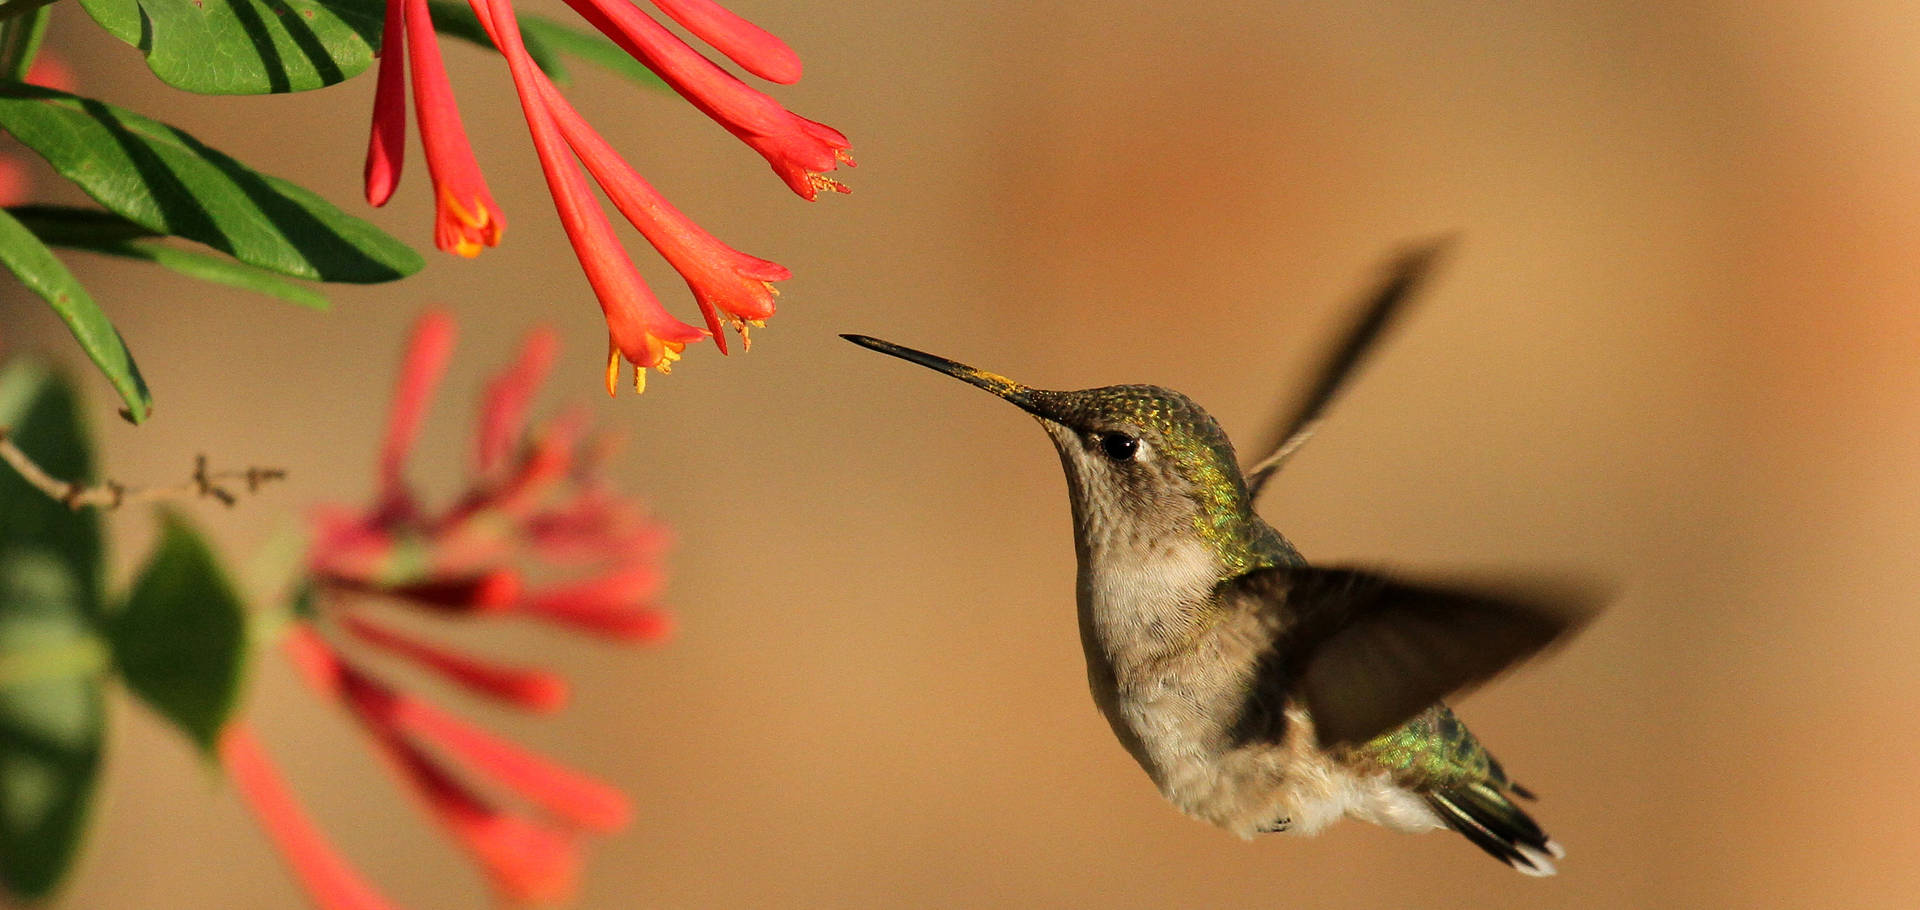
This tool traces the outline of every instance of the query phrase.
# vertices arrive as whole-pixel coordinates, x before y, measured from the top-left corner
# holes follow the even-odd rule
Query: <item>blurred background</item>
[[[339,290],[327,315],[95,258],[81,272],[140,358],[158,413],[138,430],[111,418],[110,390],[84,367],[110,475],[133,484],[178,480],[202,451],[222,465],[284,465],[292,480],[232,509],[192,509],[237,565],[316,502],[365,499],[403,330],[431,302],[457,312],[463,338],[413,471],[428,492],[451,492],[467,462],[471,397],[531,325],[556,324],[566,344],[546,405],[580,400],[631,438],[618,478],[674,527],[671,643],[639,652],[528,627],[473,629],[461,642],[569,670],[577,696],[567,713],[534,720],[463,703],[460,710],[622,786],[636,801],[638,822],[594,850],[579,907],[1910,907],[1920,886],[1919,779],[1920,609],[1920,16],[1916,3],[1702,3],[1108,4],[738,0],[733,7],[795,45],[808,75],[777,98],[854,139],[853,195],[799,203],[750,152],[679,100],[582,69],[571,97],[641,171],[719,237],[796,271],[751,355],[697,349],[641,398],[598,393],[604,326],[548,202],[503,65],[466,45],[447,46],[457,95],[510,228],[504,245],[471,262],[440,254],[410,283]],[[1419,568],[1501,565],[1575,568],[1617,581],[1623,598],[1573,646],[1456,705],[1516,777],[1543,795],[1536,814],[1570,852],[1557,879],[1523,879],[1448,833],[1411,837],[1348,821],[1313,839],[1239,840],[1174,812],[1117,744],[1089,700],[1073,616],[1073,557],[1064,482],[1050,445],[1029,419],[974,389],[840,342],[835,332],[868,332],[1055,388],[1152,381],[1192,394],[1241,440],[1261,438],[1390,250],[1446,231],[1462,238],[1429,292],[1267,497],[1264,513],[1312,559]],[[231,791],[180,739],[119,698],[94,836],[64,908],[298,907],[303,898]],[[372,75],[304,97],[210,99],[161,87],[128,49],[62,3],[51,40],[79,72],[80,92],[140,108],[430,248],[431,196],[417,151],[393,206],[369,215],[358,193]],[[341,711],[310,698],[279,659],[266,660],[248,696],[263,739],[343,850],[399,902],[417,909],[487,905],[481,878],[398,791]],[[79,362],[78,350],[37,298],[0,290],[5,342]],[[112,519],[119,575],[145,551],[153,521],[137,512]],[[631,235],[635,255],[670,308],[693,320],[683,284]]]

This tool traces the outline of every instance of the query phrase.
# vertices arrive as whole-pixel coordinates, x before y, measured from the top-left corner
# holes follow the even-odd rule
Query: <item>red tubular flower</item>
[[[405,56],[402,51],[405,45],[404,0],[389,0],[386,5],[371,131],[363,175],[367,200],[375,207],[385,206],[396,188],[403,167],[406,124]]]
[[[646,367],[668,372],[687,344],[705,337],[707,333],[670,316],[646,286],[614,236],[612,227],[587,186],[538,88],[537,67],[524,47],[515,18],[507,4],[472,0],[474,12],[506,59],[532,135],[534,146],[564,228],[600,301],[611,332],[605,382],[610,395],[617,390],[619,359],[635,364],[635,391],[643,391]]]
[[[474,774],[494,781],[553,817],[580,829],[605,833],[620,830],[631,821],[631,808],[625,796],[605,783],[558,764],[459,719],[421,699],[397,694],[385,705],[391,727],[456,759]]]
[[[801,77],[801,61],[788,45],[744,19],[708,0],[654,0],[654,4],[695,35],[756,76],[776,83],[793,84]]]
[[[398,182],[402,166],[405,129],[405,68],[410,61],[413,71],[413,94],[422,143],[435,192],[436,208],[435,242],[438,248],[472,259],[485,247],[498,245],[505,226],[504,217],[491,196],[474,156],[456,107],[425,0],[388,0],[377,84],[373,123],[365,171],[367,196],[372,205],[385,205]]]
[[[759,326],[774,313],[775,282],[792,277],[789,269],[728,247],[700,228],[656,193],[564,99],[528,57],[510,0],[468,0],[478,20],[506,59],[539,160],[563,227],[608,322],[606,384],[610,395],[617,390],[621,360],[635,365],[634,387],[643,390],[647,368],[667,373],[688,345],[708,336],[726,354],[722,325],[731,325],[746,343],[748,326]],[[408,55],[382,52],[366,172],[369,201],[383,205],[398,180],[404,141],[405,67],[411,61],[415,101],[439,207],[436,243],[467,256],[498,242],[502,222],[474,162],[442,67],[426,0],[388,0],[384,46],[408,48]],[[812,201],[822,190],[849,191],[825,174],[852,162],[844,134],[798,115],[726,72],[626,0],[567,0],[587,19],[703,111],[764,156],[790,189]],[[791,83],[801,76],[800,60],[787,44],[710,0],[655,0],[661,10],[745,69],[772,82]],[[688,282],[706,324],[705,331],[673,317],[650,291],[621,246],[573,156],[577,156],[625,216]]]
[[[542,559],[555,564],[572,565],[606,562],[620,557],[646,559],[647,555],[662,551],[668,542],[667,532],[609,491],[588,488],[564,510],[555,510],[529,520],[525,526],[531,547]]]
[[[415,323],[396,390],[380,457],[380,479],[383,495],[390,499],[404,498],[405,493],[402,475],[405,463],[418,437],[427,408],[450,359],[457,331],[451,317],[445,311],[431,310]]]
[[[552,903],[567,899],[574,889],[581,860],[574,837],[546,823],[504,811],[490,804],[401,734],[392,717],[393,693],[348,676],[347,701],[370,731],[374,740],[441,826],[479,862],[502,897],[518,903]]]
[[[476,449],[476,472],[484,477],[496,472],[505,462],[523,426],[533,396],[551,368],[558,346],[557,334],[549,328],[541,328],[530,335],[521,355],[514,365],[487,384]]]
[[[759,326],[774,313],[774,300],[779,291],[771,283],[792,277],[784,266],[737,251],[716,239],[669,204],[585,121],[543,73],[532,71],[543,98],[567,142],[618,209],[687,282],[705,318],[709,332],[723,353],[727,351],[720,313],[742,337],[743,343],[750,346],[747,325]]]
[[[342,628],[355,639],[424,667],[466,690],[539,713],[552,713],[564,707],[568,697],[568,686],[563,678],[547,671],[505,666],[454,651],[375,623],[363,616],[350,615],[343,617]]]
[[[404,478],[405,460],[421,429],[428,402],[452,352],[453,323],[445,314],[429,311],[415,326],[402,364],[380,459],[379,489],[368,508],[318,508],[308,558],[309,605],[282,641],[285,653],[313,691],[344,706],[430,816],[475,859],[502,897],[512,902],[550,902],[570,895],[578,875],[581,834],[614,832],[628,823],[632,812],[625,796],[607,784],[513,744],[380,677],[375,669],[403,663],[468,693],[531,712],[556,712],[568,697],[564,678],[543,668],[513,666],[448,647],[376,618],[375,609],[406,609],[445,621],[484,621],[514,615],[618,640],[655,640],[664,636],[668,618],[652,604],[663,577],[657,562],[666,534],[630,500],[616,494],[598,475],[600,447],[587,447],[584,418],[563,417],[528,432],[524,416],[555,351],[551,332],[534,332],[515,363],[488,382],[477,437],[477,457],[468,490],[442,509],[426,508],[415,499]],[[244,733],[229,761],[253,800],[264,824],[322,910],[374,910],[385,905],[356,897],[356,877],[325,846],[284,792],[263,780],[258,746]],[[521,584],[533,561],[550,561],[571,571],[529,593]]]
[[[660,573],[648,564],[620,568],[599,577],[560,586],[531,594],[524,600],[522,608],[530,615],[555,623],[614,638],[644,641],[664,637],[670,630],[669,619],[646,604],[663,582]]]
[[[217,747],[221,762],[235,781],[237,787],[320,910],[391,910],[392,906],[345,861],[300,806],[247,724],[236,722],[227,726]]]
[[[750,87],[706,58],[626,0],[565,0],[572,8],[711,118],[760,153],[793,191],[812,202],[823,188],[846,194],[848,187],[823,175],[843,164],[853,166],[848,139],[838,131],[788,111],[770,97]]]

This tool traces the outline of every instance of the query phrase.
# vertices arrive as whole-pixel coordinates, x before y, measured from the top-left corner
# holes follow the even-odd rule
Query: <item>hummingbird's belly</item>
[[[1352,767],[1317,749],[1306,714],[1289,708],[1288,735],[1282,743],[1236,743],[1230,732],[1244,701],[1253,668],[1272,638],[1255,615],[1237,616],[1196,631],[1188,625],[1219,581],[1221,568],[1211,553],[1191,540],[1174,537],[1115,551],[1093,546],[1084,554],[1079,583],[1080,630],[1093,698],[1119,739],[1167,798],[1184,813],[1247,837],[1270,831],[1312,834],[1346,814],[1403,830],[1423,830],[1441,825],[1422,798],[1403,789],[1377,768]]]
[[[1385,770],[1341,761],[1313,745],[1311,720],[1297,708],[1288,708],[1288,736],[1279,744],[1234,745],[1227,731],[1230,722],[1205,707],[1224,703],[1223,693],[1210,692],[1212,680],[1175,677],[1113,693],[1109,719],[1140,763],[1166,798],[1184,813],[1249,838],[1262,833],[1315,834],[1344,815],[1403,831],[1423,831],[1443,825],[1421,797],[1398,784]]]

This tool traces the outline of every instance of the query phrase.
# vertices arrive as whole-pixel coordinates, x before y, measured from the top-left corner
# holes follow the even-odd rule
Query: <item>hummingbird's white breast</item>
[[[1402,831],[1421,831],[1442,826],[1423,800],[1378,769],[1360,769],[1335,759],[1315,744],[1311,719],[1295,705],[1287,707],[1288,732],[1282,743],[1237,743],[1232,735],[1258,660],[1272,639],[1270,629],[1255,615],[1223,616],[1207,609],[1222,568],[1217,557],[1196,539],[1180,536],[1117,546],[1095,540],[1083,545],[1080,587],[1082,635],[1093,697],[1115,733],[1169,801],[1187,814],[1247,837],[1272,830],[1311,835],[1346,814]]]

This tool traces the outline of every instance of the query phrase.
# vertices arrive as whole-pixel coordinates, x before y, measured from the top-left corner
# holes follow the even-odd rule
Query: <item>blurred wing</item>
[[[1363,743],[1401,724],[1451,694],[1472,688],[1579,629],[1597,613],[1601,598],[1592,590],[1565,583],[1530,583],[1513,580],[1470,583],[1415,583],[1365,571],[1335,568],[1279,567],[1258,570],[1223,583],[1220,595],[1228,609],[1249,609],[1272,618],[1275,633],[1270,652],[1262,659],[1249,706],[1237,731],[1245,738],[1280,735],[1280,708],[1291,698],[1302,702],[1312,717],[1321,745]]]
[[[1385,279],[1358,310],[1358,315],[1341,340],[1320,365],[1311,392],[1280,427],[1280,432],[1268,455],[1245,472],[1251,497],[1257,498],[1265,483],[1312,434],[1329,403],[1334,399],[1360,363],[1398,315],[1449,242],[1444,238],[1412,249],[1395,258],[1387,268]]]

